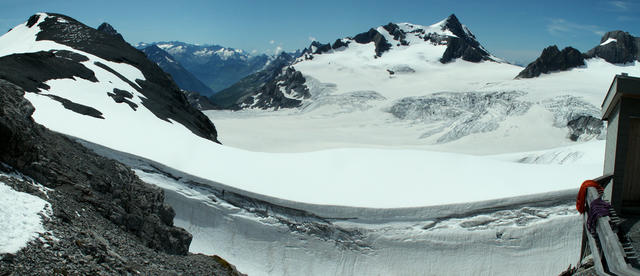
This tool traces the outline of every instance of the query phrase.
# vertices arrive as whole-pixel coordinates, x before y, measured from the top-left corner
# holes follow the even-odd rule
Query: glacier
[[[167,200],[176,210],[175,224],[187,229],[195,236],[190,251],[219,255],[236,265],[240,271],[258,275],[339,274],[470,275],[557,274],[578,260],[581,233],[580,218],[573,209],[576,190],[582,180],[598,176],[602,169],[604,141],[596,139],[570,140],[567,125],[578,116],[597,116],[597,107],[611,79],[621,68],[598,59],[589,60],[585,67],[525,80],[512,79],[521,67],[497,62],[472,63],[458,60],[445,64],[424,61],[443,55],[444,46],[425,43],[384,53],[382,57],[372,59],[372,44],[357,45],[295,66],[304,74],[312,96],[300,108],[276,111],[210,111],[206,113],[216,124],[225,147],[196,135],[175,120],[161,120],[141,104],[145,96],[134,92],[131,101],[141,107],[135,111],[128,105],[118,105],[106,92],[116,88],[136,91],[133,82],[145,76],[134,66],[112,62],[47,40],[35,41],[36,29],[22,25],[0,38],[0,42],[15,40],[22,43],[0,43],[0,56],[23,52],[66,50],[88,56],[87,68],[95,73],[98,83],[79,79],[47,80],[48,93],[102,111],[104,119],[80,115],[47,96],[29,92],[24,96],[36,107],[32,119],[50,129],[66,135],[98,153],[125,163],[144,181],[164,188]],[[93,62],[102,62],[122,74],[122,79]],[[633,74],[640,73],[636,64],[623,68]]]
[[[189,251],[197,253],[218,254],[236,265],[240,271],[253,275],[297,275],[304,273],[315,275],[554,275],[577,261],[582,233],[581,218],[575,209],[575,189],[485,201],[406,208],[364,208],[300,203],[247,192],[176,170],[151,160],[114,150],[82,140],[77,140],[97,153],[120,161],[132,168],[143,181],[160,187],[165,191],[166,201],[176,209],[175,224],[188,230],[194,238]]]

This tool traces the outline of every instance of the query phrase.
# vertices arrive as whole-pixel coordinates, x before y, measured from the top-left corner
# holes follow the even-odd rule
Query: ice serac
[[[635,37],[627,32],[616,30],[605,33],[601,40],[601,44],[588,51],[585,56],[589,58],[598,57],[602,58],[611,63],[618,64],[622,64],[640,60],[640,37]]]
[[[69,78],[76,76],[92,81],[97,81],[87,76],[93,74],[84,62],[90,61],[88,57],[80,53],[93,55],[105,61],[129,65],[142,72],[143,78],[128,79],[121,73],[103,62],[96,61],[92,64],[109,72],[129,84],[129,90],[134,90],[144,96],[141,103],[158,118],[169,122],[174,121],[184,126],[196,135],[212,141],[218,142],[216,128],[208,118],[189,104],[185,96],[171,78],[167,76],[163,70],[139,51],[121,39],[109,32],[98,31],[70,17],[59,14],[37,14],[28,19],[27,27],[40,29],[36,35],[36,41],[27,43],[37,43],[41,41],[51,41],[69,47],[74,50],[53,50],[36,53],[21,53],[6,57],[0,67],[3,73],[2,77],[19,85],[24,85],[27,91],[36,92],[35,88],[49,89],[44,82],[54,79]],[[36,58],[32,63],[23,61]],[[100,91],[100,93],[106,93],[114,91]],[[47,67],[41,67],[43,62]],[[34,57],[39,54],[42,58]],[[104,26],[103,30],[110,29]]]
[[[540,76],[542,74],[557,71],[565,71],[576,67],[585,65],[584,58],[582,54],[576,49],[568,46],[561,51],[555,45],[547,47],[543,50],[541,56],[531,63],[522,71],[518,74],[516,78],[532,78]]]
[[[156,45],[151,45],[140,50],[147,54],[147,57],[159,65],[165,72],[169,74],[181,89],[198,93],[202,95],[209,95],[213,93],[213,91],[198,79],[190,72],[181,65],[175,58],[165,51],[160,48]]]
[[[446,20],[442,26],[443,31],[448,30],[456,36],[446,36],[439,39],[447,42],[447,48],[440,61],[443,63],[447,63],[459,58],[461,58],[466,61],[475,62],[479,62],[485,60],[493,60],[488,52],[480,44],[475,37],[466,26],[462,25],[458,19],[453,13]]]

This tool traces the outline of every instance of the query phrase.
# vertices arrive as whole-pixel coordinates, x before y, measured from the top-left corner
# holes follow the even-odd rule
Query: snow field
[[[42,224],[41,217],[50,214],[50,204],[41,198],[25,193],[16,191],[4,183],[0,181],[0,223],[0,250],[0,254],[11,253],[15,253],[22,248],[26,246],[28,242],[38,237],[38,233],[43,233],[45,230]]]

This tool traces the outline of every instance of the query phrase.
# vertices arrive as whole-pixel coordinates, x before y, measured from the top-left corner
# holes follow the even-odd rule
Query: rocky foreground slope
[[[174,210],[163,202],[165,196],[162,190],[139,180],[128,168],[117,162],[98,156],[76,143],[35,123],[31,117],[34,108],[23,96],[25,90],[4,80],[0,80],[0,160],[0,181],[19,191],[35,195],[51,203],[52,213],[42,218],[47,231],[16,254],[0,254],[0,275],[88,274],[103,275],[118,273],[171,274],[223,274],[238,275],[237,271],[224,260],[216,256],[195,255],[187,253],[192,236],[183,229],[173,226]],[[40,189],[33,181],[45,187]]]
[[[155,64],[113,32],[96,30],[64,15],[39,13],[33,16],[25,23],[17,26],[0,38],[0,187],[34,195],[47,202],[47,209],[41,213],[44,230],[21,249],[3,251],[5,241],[13,242],[11,233],[0,232],[0,275],[101,275],[124,274],[174,275],[179,274],[202,275],[237,275],[235,268],[219,257],[190,254],[191,233],[173,225],[175,211],[164,203],[164,194],[161,189],[143,182],[125,165],[97,155],[67,137],[52,131],[34,121],[34,113],[47,108],[36,108],[27,98],[49,102],[59,123],[74,128],[90,128],[94,126],[116,125],[121,131],[109,132],[114,137],[125,137],[128,124],[134,129],[141,129],[152,123],[173,126],[210,143],[217,142],[217,132],[212,122],[189,104],[174,82]],[[3,228],[20,232],[22,225],[6,225],[13,221],[6,210],[0,210]],[[71,122],[69,118],[79,118],[90,121],[86,126]],[[20,207],[25,202],[6,198],[2,199]]]

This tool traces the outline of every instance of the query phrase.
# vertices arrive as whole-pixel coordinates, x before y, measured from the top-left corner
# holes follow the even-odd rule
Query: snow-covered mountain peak
[[[138,132],[141,128],[147,133],[155,126],[159,130],[164,128],[197,136],[217,142],[217,133],[213,124],[204,115],[188,104],[185,97],[173,81],[154,63],[147,59],[146,55],[111,33],[97,30],[65,15],[48,13],[38,13],[0,37],[0,77],[20,87],[28,92],[25,96],[36,108],[33,117],[40,123],[54,130],[79,137],[103,136],[112,141],[126,142],[119,138],[106,135],[126,131]],[[143,135],[138,142],[144,141]]]
[[[388,52],[401,51],[413,47],[420,47],[420,50],[412,50],[419,53],[421,59],[428,61],[436,61],[442,63],[449,63],[459,58],[470,62],[493,61],[501,62],[501,60],[490,55],[486,49],[482,47],[473,34],[466,26],[461,24],[457,17],[453,14],[448,17],[434,24],[426,26],[410,23],[391,23],[373,28],[366,32],[350,37],[338,39],[332,44],[323,44],[314,40],[309,47],[305,49],[304,54],[298,61],[313,59],[313,55],[318,55],[347,50],[351,48],[362,48],[355,44],[374,44],[373,55],[361,49],[354,50],[354,54],[362,54],[374,59],[381,58]]]

